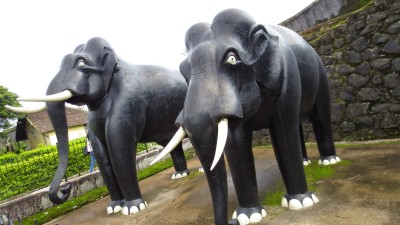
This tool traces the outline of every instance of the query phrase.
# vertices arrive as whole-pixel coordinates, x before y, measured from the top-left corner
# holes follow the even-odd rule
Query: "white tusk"
[[[20,113],[26,113],[28,114],[33,113],[40,112],[46,109],[46,105],[44,104],[39,105],[41,106],[31,107],[15,107],[7,105],[5,105],[6,108],[12,111]]]
[[[186,133],[182,127],[180,127],[169,143],[167,145],[162,151],[150,164],[151,166],[169,153],[185,138],[186,134]]]
[[[16,100],[22,101],[39,102],[51,102],[64,101],[72,97],[73,95],[69,90],[65,90],[65,91],[54,94],[36,98],[19,98]]]
[[[211,171],[215,167],[221,157],[223,153],[227,138],[228,132],[228,119],[222,117],[218,123],[218,129],[217,144],[214,159],[210,169]]]

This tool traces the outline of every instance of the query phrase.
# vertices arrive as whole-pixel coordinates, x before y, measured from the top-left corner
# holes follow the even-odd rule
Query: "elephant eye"
[[[81,67],[85,67],[85,62],[83,60],[79,60],[77,64],[77,66],[83,68]]]
[[[237,60],[235,56],[233,55],[229,55],[226,59],[226,61],[224,62],[231,64],[232,65],[236,65],[237,64]]]

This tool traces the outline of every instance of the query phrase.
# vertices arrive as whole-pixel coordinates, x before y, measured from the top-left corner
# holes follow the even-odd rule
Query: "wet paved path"
[[[352,160],[349,167],[338,167],[336,177],[318,181],[318,189],[316,194],[321,201],[314,206],[300,211],[290,211],[279,206],[264,206],[269,216],[258,224],[279,225],[285,224],[292,225],[335,225],[339,224],[354,225],[389,225],[400,224],[400,141],[393,144],[363,145],[353,147],[337,148],[338,155],[345,159]],[[149,208],[136,215],[125,216],[121,214],[107,215],[105,209],[109,201],[108,196],[49,223],[49,225],[89,224],[112,225],[116,224],[167,225],[208,225],[213,224],[213,214],[210,196],[206,179],[202,173],[191,178],[175,181],[169,180],[173,169],[169,169],[140,182],[141,189],[144,197],[148,203]],[[256,161],[256,167],[259,185],[260,198],[264,198],[266,191],[274,188],[275,182],[280,180],[280,174],[275,159],[273,151],[257,148],[254,150]],[[229,213],[233,212],[236,206],[236,199],[232,182],[228,175],[229,195]],[[199,164],[198,159],[194,158],[189,161],[188,165],[191,170],[197,170]],[[309,155],[315,164],[318,157],[317,149],[309,149]]]
[[[111,215],[107,215],[106,208],[110,200],[108,196],[48,223],[50,225],[58,224],[61,225],[78,224],[82,225],[97,224],[101,225],[114,224],[168,225],[209,224],[213,224],[213,213],[210,193],[205,175],[198,173],[193,177],[176,181],[169,180],[173,172],[173,167],[139,182],[143,198],[148,202],[148,208],[141,212],[134,215],[124,216],[120,213]],[[258,188],[260,193],[260,198],[263,198],[267,189],[273,187],[277,180],[281,179],[274,155],[272,149],[258,148],[254,150],[255,155],[258,184]],[[228,170],[229,213],[233,212],[237,205],[235,193],[232,181]],[[188,161],[188,166],[191,171],[197,171],[200,164],[196,156]]]

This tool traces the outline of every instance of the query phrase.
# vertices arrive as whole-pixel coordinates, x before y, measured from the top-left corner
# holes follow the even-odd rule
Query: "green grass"
[[[368,147],[373,147],[385,145],[395,145],[400,144],[400,139],[384,139],[380,140],[362,141],[335,142],[334,144],[336,148],[349,148]],[[311,143],[306,143],[306,145],[307,149],[312,148],[317,148],[317,143],[313,142],[309,142]],[[256,147],[261,147],[272,150],[273,147],[272,144],[266,144],[264,145],[260,145]]]
[[[285,192],[285,188],[282,181],[281,181],[277,183],[276,186],[273,191],[267,193],[264,199],[261,203],[263,205],[270,205],[268,206],[276,205],[280,205],[282,197],[284,196]]]
[[[359,141],[339,142],[335,142],[334,144],[336,148],[351,148],[368,147],[372,147],[390,145],[396,145],[400,144],[400,139],[381,139],[383,140],[374,141],[376,140],[366,141]],[[306,147],[309,148],[317,148],[317,143],[306,143]]]
[[[93,190],[88,192],[81,196],[70,200],[62,204],[47,209],[32,216],[26,218],[22,220],[22,224],[34,224],[35,218],[38,224],[43,224],[68,213],[82,207],[83,206],[90,203],[102,198],[108,194],[107,188],[105,186]]]
[[[350,5],[350,7],[345,8],[341,14],[342,15],[348,13],[361,11],[362,10],[374,2],[376,0],[358,0],[360,1],[356,1],[356,3],[352,5]]]
[[[326,179],[335,175],[337,168],[342,167],[346,167],[351,164],[351,160],[343,160],[335,165],[323,166],[319,165],[315,162],[309,165],[304,167],[309,191],[313,192],[317,192],[317,182],[321,180]],[[266,196],[262,202],[263,205],[281,205],[281,200],[286,191],[284,186],[283,181],[277,183],[275,188],[267,193]]]
[[[305,167],[305,170],[308,187],[310,191],[315,192],[317,191],[317,181],[325,179],[335,176],[337,169],[349,166],[352,162],[349,160],[342,160],[342,161],[334,165],[326,166],[320,166],[315,162]],[[335,148],[372,148],[377,146],[381,146],[390,145],[400,144],[400,140],[396,139],[389,139],[387,140],[372,141],[354,142],[339,142],[335,143]],[[266,196],[262,202],[263,205],[280,205],[282,197],[286,192],[283,181],[279,181],[275,187],[272,191],[267,192]],[[306,147],[309,149],[313,148],[317,148],[317,143],[306,143]],[[265,147],[269,148],[273,147],[270,145],[265,145]]]
[[[57,206],[52,207],[31,216],[23,219],[22,222],[24,224],[34,224],[34,219],[40,224],[48,222],[59,217],[82,207],[83,206],[96,201],[108,195],[108,189],[104,186],[99,188],[92,190],[76,198],[68,200],[64,203]],[[159,162],[138,172],[138,179],[139,181],[144,179],[173,166],[172,158],[167,159]],[[185,152],[185,158],[188,159],[194,155],[192,150]],[[191,175],[195,177],[195,174]]]

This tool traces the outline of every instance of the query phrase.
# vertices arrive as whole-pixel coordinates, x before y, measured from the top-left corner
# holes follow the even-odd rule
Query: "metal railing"
[[[58,164],[58,154],[56,146],[50,146],[48,147],[44,147],[30,151],[27,151],[14,157],[3,157],[0,164],[0,186],[2,187],[0,190],[0,201],[28,192],[43,188],[49,185],[55,174]],[[90,162],[90,157],[83,154],[83,148],[86,144],[84,140],[79,141],[70,142],[69,161],[66,176],[69,177],[81,174],[89,170]]]
[[[58,166],[58,152],[56,146],[49,146],[38,149],[24,152],[18,155],[11,155],[14,157],[0,157],[0,202],[13,197],[49,186],[54,176]],[[66,177],[79,176],[89,171],[90,165],[90,156],[83,153],[83,149],[86,145],[85,139],[79,139],[70,142],[69,157]],[[147,152],[157,144],[155,143],[147,143],[138,146],[138,154]]]

